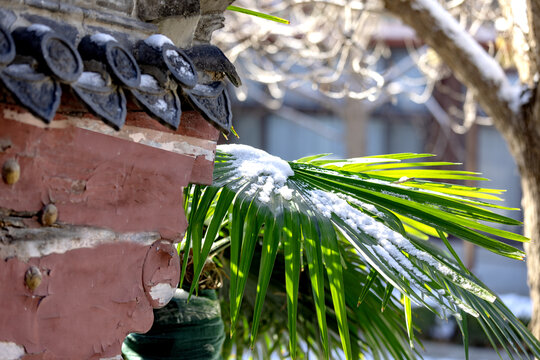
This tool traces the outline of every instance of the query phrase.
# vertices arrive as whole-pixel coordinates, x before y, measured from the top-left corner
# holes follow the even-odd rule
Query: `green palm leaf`
[[[426,179],[479,179],[470,172],[424,169],[429,166],[451,165],[449,163],[407,162],[402,161],[429,156],[425,154],[398,154],[346,160],[325,160],[323,155],[311,156],[290,163],[247,146],[230,145],[219,148],[216,155],[213,186],[204,188],[197,185],[189,189],[189,227],[183,248],[187,254],[191,248],[196,278],[220,230],[227,233],[231,243],[228,253],[230,332],[239,341],[247,337],[245,307],[253,313],[250,337],[252,346],[263,346],[265,356],[288,345],[292,358],[302,357],[305,346],[327,359],[339,348],[347,359],[357,358],[359,353],[370,352],[375,359],[413,359],[414,351],[407,345],[416,342],[412,321],[412,303],[423,305],[440,316],[455,315],[466,339],[466,316],[476,316],[493,343],[527,358],[527,350],[540,357],[540,345],[488,288],[465,269],[447,239],[450,234],[504,256],[523,260],[524,252],[493,237],[516,241],[527,241],[525,237],[489,226],[484,223],[515,225],[519,222],[491,211],[494,206],[480,200],[494,200],[501,191],[430,181]],[[288,336],[284,336],[279,324],[268,318],[267,305],[281,303],[287,310],[283,323],[288,324]],[[448,254],[426,241],[430,236],[440,237],[449,249]],[[268,330],[277,335],[275,339],[268,339]],[[307,271],[303,271],[302,260],[307,262]]]

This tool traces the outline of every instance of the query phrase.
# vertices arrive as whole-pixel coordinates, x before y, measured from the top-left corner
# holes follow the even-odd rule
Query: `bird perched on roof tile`
[[[242,84],[241,80],[234,66],[221,50],[216,46],[208,44],[203,44],[201,45],[197,45],[185,51],[192,61],[195,67],[200,73],[204,73],[203,77],[209,77],[207,80],[199,81],[201,83],[208,83],[214,81],[220,81],[227,77],[236,88]]]

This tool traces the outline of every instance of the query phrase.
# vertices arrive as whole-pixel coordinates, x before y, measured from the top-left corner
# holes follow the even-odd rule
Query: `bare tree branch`
[[[528,23],[530,24],[529,43],[532,52],[534,56],[534,60],[536,64],[536,70],[540,69],[540,0],[527,0],[527,5],[528,13],[527,11]]]
[[[385,7],[406,24],[415,29],[417,33],[428,45],[432,47],[443,60],[454,72],[458,79],[474,92],[475,97],[482,107],[493,119],[494,123],[500,131],[511,136],[515,131],[512,119],[516,119],[519,109],[519,96],[517,92],[510,84],[502,68],[457,22],[450,14],[435,1],[431,0],[405,0],[401,1],[389,0],[384,0]]]
[[[521,82],[532,85],[534,75],[537,71],[537,66],[534,58],[536,54],[532,53],[535,47],[529,47],[529,40],[532,35],[527,17],[527,12],[525,6],[526,0],[513,1],[511,0],[501,0],[500,3],[503,15],[506,21],[508,29],[506,30],[507,36],[507,40],[511,46],[511,50],[513,61],[520,77]],[[516,5],[519,3],[521,6]]]

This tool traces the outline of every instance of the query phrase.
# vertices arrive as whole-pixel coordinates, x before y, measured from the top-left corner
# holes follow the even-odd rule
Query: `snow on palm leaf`
[[[252,329],[252,343],[256,337],[263,304],[278,250],[284,253],[289,316],[290,347],[294,357],[296,349],[296,313],[301,256],[305,253],[324,353],[329,358],[325,289],[329,289],[343,350],[347,358],[352,358],[349,322],[355,306],[347,296],[344,279],[347,271],[352,272],[352,262],[360,264],[369,272],[369,276],[356,279],[364,288],[357,299],[359,304],[368,292],[374,293],[375,277],[387,285],[387,294],[394,288],[402,294],[407,334],[412,345],[411,301],[425,306],[442,316],[453,314],[459,322],[465,312],[486,323],[486,331],[500,341],[506,341],[509,336],[513,347],[520,347],[524,342],[535,353],[540,354],[540,347],[523,326],[510,314],[492,292],[464,268],[459,259],[435,248],[426,241],[427,235],[440,237],[448,245],[451,255],[455,253],[446,239],[448,233],[505,256],[523,260],[523,252],[489,236],[494,235],[511,240],[528,241],[525,237],[484,225],[485,221],[516,225],[520,223],[490,211],[489,207],[503,208],[482,201],[488,199],[497,199],[500,190],[474,188],[419,179],[464,179],[477,178],[475,173],[460,171],[432,170],[425,167],[451,164],[436,162],[401,162],[405,160],[429,156],[425,154],[401,154],[343,160],[324,160],[322,155],[287,162],[262,151],[241,145],[218,146],[214,175],[214,185],[203,191],[197,187],[192,194],[191,214],[197,214],[189,221],[206,218],[209,208],[214,211],[203,241],[202,230],[193,230],[193,248],[199,260],[207,257],[220,225],[226,220],[230,236],[230,312],[233,324],[237,320],[255,247],[262,233],[262,251]]]

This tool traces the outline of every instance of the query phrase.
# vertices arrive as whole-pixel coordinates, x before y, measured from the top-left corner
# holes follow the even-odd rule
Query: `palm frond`
[[[292,358],[302,357],[299,349],[311,348],[327,359],[339,348],[347,359],[357,358],[359,353],[369,352],[377,359],[413,359],[415,354],[408,345],[417,341],[413,332],[412,303],[424,306],[442,317],[454,315],[463,329],[467,314],[478,318],[493,343],[527,358],[529,351],[540,357],[540,345],[488,288],[462,266],[446,237],[451,235],[483,247],[500,255],[522,260],[525,256],[522,251],[499,240],[528,241],[525,237],[489,226],[484,223],[518,225],[517,221],[493,212],[484,200],[494,200],[502,191],[430,181],[426,179],[463,180],[478,179],[473,172],[423,169],[428,166],[451,165],[447,163],[403,162],[430,155],[424,154],[399,154],[344,160],[324,160],[324,155],[307,157],[293,162],[286,162],[256,149],[238,145],[229,145],[217,149],[213,187],[190,187],[189,215],[190,225],[183,251],[193,250],[193,264],[197,277],[221,229],[227,232],[230,242],[228,254],[230,332],[235,337],[238,322],[246,319],[241,307],[249,284],[255,284],[256,292],[247,297],[253,313],[250,337],[252,346],[261,341],[271,344],[265,334],[259,335],[265,315],[263,305],[277,288],[284,294],[283,305],[287,310],[288,337],[279,338],[288,343]],[[450,249],[448,254],[426,241],[429,236],[441,238]]]

